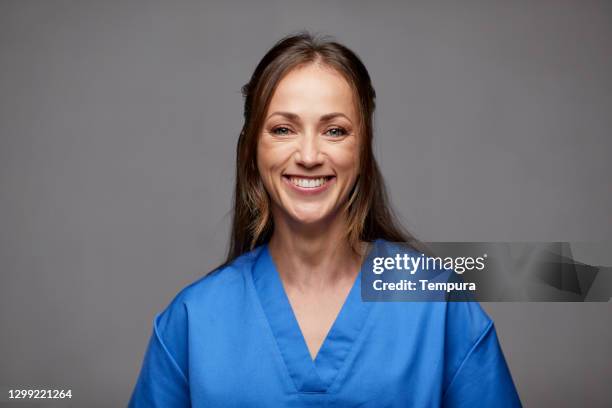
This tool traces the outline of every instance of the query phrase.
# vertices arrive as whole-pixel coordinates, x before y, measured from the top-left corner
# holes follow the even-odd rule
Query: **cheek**
[[[329,156],[334,158],[333,159],[334,164],[338,171],[341,171],[347,175],[350,173],[352,174],[356,174],[358,170],[359,157],[359,153],[356,144],[349,144],[351,145],[338,146],[333,153]]]
[[[262,178],[267,187],[269,187],[270,180],[274,179],[281,170],[283,166],[285,156],[287,156],[286,147],[268,140],[263,134],[257,146],[257,167]]]

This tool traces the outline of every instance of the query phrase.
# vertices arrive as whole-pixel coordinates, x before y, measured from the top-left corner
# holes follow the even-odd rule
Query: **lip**
[[[292,175],[286,174],[281,177],[284,183],[292,190],[303,195],[316,195],[321,193],[329,189],[331,185],[335,183],[337,177],[333,176],[319,176],[315,177],[311,176],[304,176]],[[323,177],[332,177],[322,185],[318,187],[307,188],[298,186],[291,182],[289,178],[293,176],[308,179],[313,179]]]

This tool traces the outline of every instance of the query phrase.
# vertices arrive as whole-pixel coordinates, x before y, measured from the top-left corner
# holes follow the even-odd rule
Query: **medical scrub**
[[[361,272],[357,277],[340,311],[313,362],[267,246],[265,244],[239,257],[229,265],[216,270],[183,289],[162,313],[154,318],[153,330],[129,407],[437,407],[521,407],[520,402],[498,340],[493,322],[476,302],[364,302],[361,298]],[[374,246],[387,245],[386,241],[376,240]]]

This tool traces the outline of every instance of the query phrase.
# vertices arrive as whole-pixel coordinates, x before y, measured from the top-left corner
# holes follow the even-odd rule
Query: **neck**
[[[295,222],[273,210],[274,224],[274,231],[269,243],[269,249],[282,279],[285,284],[302,290],[319,289],[331,286],[346,279],[353,280],[359,271],[363,249],[359,247],[360,253],[356,253],[350,246],[345,236],[346,226],[346,218],[339,214],[315,224],[306,225]]]

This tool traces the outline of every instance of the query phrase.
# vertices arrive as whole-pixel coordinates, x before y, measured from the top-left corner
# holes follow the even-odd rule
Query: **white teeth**
[[[314,188],[322,186],[323,184],[327,182],[327,178],[323,177],[315,179],[309,179],[294,177],[290,177],[290,181],[295,185],[304,188]]]

